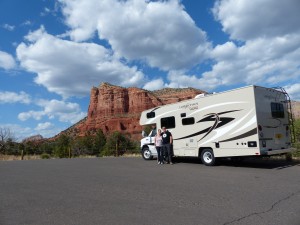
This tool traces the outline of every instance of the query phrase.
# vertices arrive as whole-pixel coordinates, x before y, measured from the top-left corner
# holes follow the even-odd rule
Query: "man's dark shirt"
[[[162,136],[163,144],[170,144],[170,137],[173,135],[168,131],[164,132],[162,132]]]

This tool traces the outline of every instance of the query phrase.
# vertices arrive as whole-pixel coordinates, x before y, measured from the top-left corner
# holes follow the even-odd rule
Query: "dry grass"
[[[8,155],[4,155],[0,154],[0,161],[7,161],[20,160],[22,159],[21,156]],[[23,160],[35,160],[40,159],[42,158],[38,155],[27,155],[25,156],[24,156]]]

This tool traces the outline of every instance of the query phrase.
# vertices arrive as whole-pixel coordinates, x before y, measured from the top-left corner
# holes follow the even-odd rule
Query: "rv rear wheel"
[[[207,166],[211,166],[215,165],[216,161],[215,157],[214,156],[213,151],[210,149],[204,149],[203,151],[202,149],[201,156],[201,160],[203,164]]]
[[[149,149],[149,147],[144,147],[142,153],[142,157],[146,160],[151,160],[153,158]]]

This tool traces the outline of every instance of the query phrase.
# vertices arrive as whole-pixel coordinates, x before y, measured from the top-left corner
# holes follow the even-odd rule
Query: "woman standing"
[[[161,129],[158,129],[158,131],[155,137],[154,143],[157,151],[157,158],[158,164],[163,164],[163,160],[162,147],[162,142]]]

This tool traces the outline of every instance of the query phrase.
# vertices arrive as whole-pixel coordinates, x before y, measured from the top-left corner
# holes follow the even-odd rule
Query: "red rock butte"
[[[117,131],[130,135],[132,139],[137,140],[141,139],[141,133],[143,129],[139,124],[139,120],[141,112],[147,109],[153,108],[160,105],[163,105],[193,98],[197,95],[205,92],[200,90],[192,88],[166,88],[155,91],[150,91],[133,87],[126,88],[113,85],[106,83],[101,83],[99,87],[94,87],[91,89],[90,100],[87,117],[77,123],[63,132],[69,135],[84,136],[88,132],[91,134],[95,133],[98,129],[102,129],[104,134],[108,134]]]

